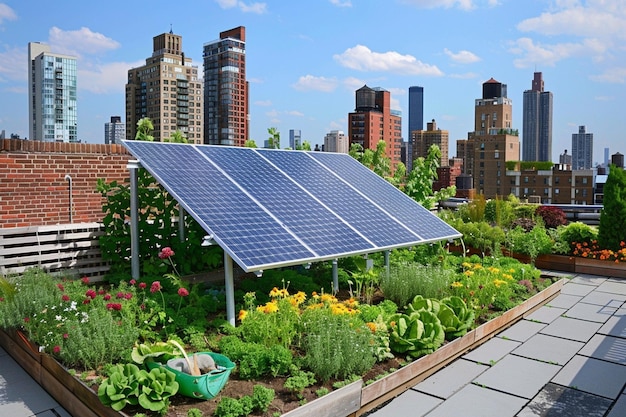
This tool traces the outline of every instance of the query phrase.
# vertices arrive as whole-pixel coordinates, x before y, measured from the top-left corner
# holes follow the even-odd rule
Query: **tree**
[[[154,137],[151,134],[154,129],[153,123],[150,118],[144,117],[137,122],[137,132],[134,140],[150,141],[154,141]]]
[[[302,150],[311,151],[311,145],[309,141],[305,140],[295,149],[299,150]]]
[[[280,147],[280,134],[277,129],[278,128],[272,127],[271,127],[267,129],[269,135],[270,135],[268,139],[269,144],[269,148],[274,149],[279,149]]]
[[[256,142],[254,140],[250,139],[249,139],[245,141],[244,146],[244,147],[253,148],[257,148]]]
[[[181,131],[177,130],[171,134],[169,138],[164,140],[165,142],[180,143],[188,143],[188,142],[187,138],[183,135]]]
[[[599,228],[598,233],[598,244],[603,249],[609,249],[615,251],[622,249],[621,245],[626,239],[626,171],[611,164],[608,177],[604,187],[603,209],[601,211]]]
[[[435,192],[432,188],[434,182],[437,178],[437,168],[439,167],[441,156],[441,151],[437,145],[431,145],[426,158],[422,157],[417,158],[413,163],[413,167],[406,180],[403,189],[405,193],[428,209],[434,207],[435,203],[451,197],[456,193],[456,187],[452,186]]]

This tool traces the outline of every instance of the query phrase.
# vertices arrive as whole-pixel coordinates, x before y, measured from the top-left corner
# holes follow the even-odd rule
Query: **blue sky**
[[[626,3],[622,0],[313,0],[286,1],[190,0],[141,2],[112,0],[105,2],[62,0],[52,3],[40,0],[0,0],[0,130],[28,137],[27,43],[34,40],[50,44],[53,51],[78,56],[79,138],[88,143],[104,143],[104,124],[113,115],[124,115],[124,88],[128,69],[141,65],[152,52],[152,38],[171,29],[183,37],[183,52],[202,68],[202,45],[218,38],[220,32],[241,25],[246,27],[247,76],[250,83],[251,138],[262,144],[270,127],[279,128],[282,147],[287,146],[289,129],[301,129],[303,139],[322,144],[324,135],[331,130],[347,130],[347,116],[355,107],[355,90],[365,84],[390,90],[394,108],[403,113],[403,137],[408,138],[408,88],[413,85],[424,86],[424,120],[436,119],[438,127],[449,131],[452,157],[457,139],[464,139],[473,128],[474,101],[482,95],[481,84],[492,77],[508,85],[508,97],[513,100],[513,127],[522,130],[522,91],[530,89],[534,71],[542,71],[546,89],[554,94],[553,161],[566,149],[571,150],[571,136],[583,124],[594,136],[594,162],[603,162],[604,147],[626,155]]]

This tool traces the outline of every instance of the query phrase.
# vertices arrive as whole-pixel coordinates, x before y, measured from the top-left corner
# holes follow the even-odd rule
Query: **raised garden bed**
[[[487,341],[497,333],[513,324],[559,294],[565,281],[560,279],[549,287],[498,317],[480,326],[461,337],[443,346],[436,351],[413,362],[369,385],[365,386],[362,380],[357,381],[284,414],[285,417],[316,416],[314,417],[358,416],[378,406],[419,382],[471,349]],[[0,331],[0,345],[43,387],[72,415],[84,417],[120,417],[128,415],[122,412],[117,412],[102,404],[93,390],[73,376],[50,355],[38,352],[37,348],[17,332]]]

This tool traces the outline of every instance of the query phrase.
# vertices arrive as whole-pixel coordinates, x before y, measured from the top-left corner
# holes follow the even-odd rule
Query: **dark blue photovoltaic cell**
[[[200,224],[244,270],[249,271],[330,259],[457,237],[459,233],[444,222],[348,155],[317,152],[290,151],[152,142],[124,141],[124,145],[155,178]]]
[[[417,233],[425,240],[442,240],[451,237],[457,237],[461,236],[456,230],[417,203],[399,190],[392,186],[385,180],[348,155],[342,155],[320,152],[311,152],[311,156],[322,163],[358,190],[363,190],[369,198],[412,230]]]
[[[231,257],[245,269],[259,265],[279,263],[300,259],[308,259],[316,255],[308,250],[229,180],[193,147],[177,144],[156,143],[136,141],[130,141],[125,144],[132,154],[139,158],[141,163],[209,233],[213,233],[217,241],[230,251]]]
[[[249,148],[200,147],[198,149],[221,168],[240,186],[246,191],[317,254],[321,256],[367,250],[376,248],[373,244],[360,235],[351,227],[317,201],[304,189],[300,187],[264,159],[254,150]]]
[[[378,207],[372,201],[367,199],[315,160],[307,153],[302,152],[294,153],[258,150],[261,155],[277,165],[280,169],[314,195],[326,206],[345,220],[377,246],[381,248],[403,244],[418,243],[423,240],[418,234],[411,231]]]

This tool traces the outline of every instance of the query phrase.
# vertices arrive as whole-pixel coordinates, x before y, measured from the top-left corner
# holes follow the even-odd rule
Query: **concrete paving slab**
[[[479,363],[493,365],[521,344],[521,342],[500,338],[502,337],[494,337],[477,348],[464,355],[463,358],[469,360]]]
[[[599,335],[595,334],[585,345],[579,352],[580,355],[591,357],[624,365],[626,365],[626,339],[610,336]]]
[[[571,318],[565,317],[559,317],[540,331],[543,334],[584,342],[588,341],[598,330],[603,324],[599,323]]]
[[[483,386],[494,389],[524,398],[531,399],[561,370],[561,366],[546,363],[513,355],[508,355],[495,365],[475,379],[473,383]]]
[[[597,288],[598,291],[601,291],[616,294],[626,295],[626,282],[622,280],[618,281],[612,280],[608,280],[599,286]]]
[[[552,380],[551,382],[582,391],[608,398],[615,399],[619,396],[626,381],[626,367],[621,365],[579,355],[576,355]]]
[[[584,346],[584,343],[541,334],[537,334],[524,343],[513,351],[512,354],[553,364],[564,365]]]
[[[527,340],[534,335],[546,327],[546,324],[529,321],[525,320],[521,320],[512,326],[508,329],[500,333],[499,337],[516,341],[523,342]]]
[[[526,400],[515,396],[470,384],[444,402],[427,415],[427,417],[449,417],[453,416],[474,417],[513,417],[526,404]],[[394,417],[404,415],[397,413]],[[413,414],[403,414],[412,416]]]
[[[59,406],[58,403],[29,376],[12,379],[12,377],[6,378],[4,365],[0,377],[0,416],[23,417],[30,417]]]
[[[586,304],[581,301],[569,309],[565,314],[566,317],[574,318],[602,323],[606,322],[618,309],[614,307],[602,306],[594,304]]]
[[[579,295],[572,295],[560,293],[558,296],[546,303],[546,306],[561,308],[568,309],[570,308],[582,299],[585,296]]]
[[[594,304],[603,306],[619,308],[623,305],[626,300],[626,295],[609,293],[601,291],[594,290],[582,299],[581,302],[590,304]]]
[[[626,416],[626,394],[621,394],[618,399],[611,409],[610,413],[605,417],[621,417]]]
[[[443,402],[442,400],[428,395],[411,390],[408,390],[394,399],[383,407],[369,414],[368,417],[386,417],[409,416],[414,416],[419,417],[425,415],[435,407]]]
[[[559,416],[568,417],[602,417],[612,404],[612,400],[553,384],[549,384],[515,417],[555,417]]]
[[[566,309],[562,308],[553,307],[544,305],[529,315],[525,317],[526,320],[538,322],[548,324],[565,313]]]
[[[562,287],[561,294],[567,295],[571,295],[583,297],[587,295],[597,287],[590,285],[573,283],[569,282]]]
[[[479,375],[489,368],[487,365],[483,365],[463,359],[459,359],[436,373],[415,386],[411,389],[444,399],[448,398],[461,389],[473,380]]]
[[[572,283],[587,285],[592,285],[597,286],[601,284],[606,281],[607,281],[607,277],[592,275],[586,275],[582,274],[573,277],[569,282]]]
[[[626,338],[626,310],[623,310],[625,314],[617,316],[615,315],[607,320],[607,322],[599,329],[598,333],[618,337]],[[622,311],[621,309],[617,311]]]

